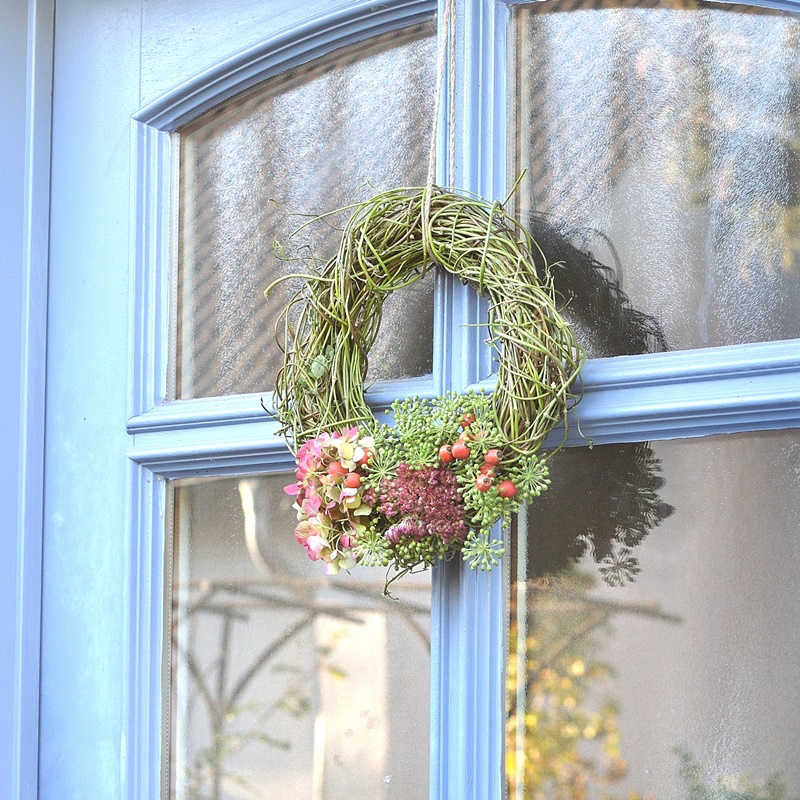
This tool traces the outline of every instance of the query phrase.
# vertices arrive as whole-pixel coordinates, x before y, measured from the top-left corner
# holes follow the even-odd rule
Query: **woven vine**
[[[295,447],[319,433],[374,421],[364,396],[369,354],[381,326],[383,304],[388,295],[417,281],[431,269],[440,267],[488,298],[488,343],[497,351],[497,378],[493,398],[493,416],[501,437],[497,443],[512,460],[539,450],[549,431],[563,420],[577,398],[571,387],[584,359],[573,333],[559,313],[544,258],[528,231],[499,204],[433,187],[394,189],[353,207],[336,255],[310,274],[284,276],[275,283],[302,276],[305,285],[289,301],[278,324],[278,337],[285,358],[276,380],[274,406],[288,441]]]

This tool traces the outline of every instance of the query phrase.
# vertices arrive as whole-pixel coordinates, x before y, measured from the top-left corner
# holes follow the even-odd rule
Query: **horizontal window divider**
[[[432,376],[428,375],[418,378],[407,378],[396,381],[385,381],[377,382],[367,389],[366,397],[369,405],[376,413],[387,410],[395,400],[411,396],[430,399],[437,395]]]
[[[792,373],[800,369],[800,339],[784,341],[738,345],[692,350],[686,350],[592,359],[584,365],[580,378],[586,393],[617,388],[629,388],[634,384],[638,386],[671,384],[677,382],[705,381],[745,375],[753,377],[768,374]],[[473,390],[491,391],[494,387],[495,375],[469,386]]]
[[[251,420],[240,424],[204,428],[191,431],[157,431],[137,434],[127,453],[130,459],[166,478],[206,475],[221,475],[288,470],[294,469],[294,460],[278,431],[277,422],[265,420],[258,422]]]
[[[164,403],[130,419],[127,425],[128,432],[132,434],[162,431],[193,430],[252,422],[261,423],[275,421],[271,416],[273,392],[264,393],[178,400]],[[435,397],[432,376],[424,376],[419,378],[408,378],[397,381],[379,381],[367,390],[367,402],[376,413],[384,412],[395,399],[413,395],[426,398]]]
[[[615,442],[650,441],[658,439],[671,439],[755,430],[770,430],[800,426],[800,370],[791,376],[771,375],[768,380],[760,381],[758,388],[753,386],[754,379],[749,376],[733,377],[685,384],[632,386],[626,389],[589,391],[570,417],[567,445],[574,446]],[[553,436],[548,444],[557,444],[562,437]]]
[[[651,440],[800,426],[800,341],[788,341],[599,359],[588,362],[581,373],[582,399],[568,419],[567,445],[574,446],[614,442]],[[556,446],[565,439],[562,429],[554,431],[546,446]],[[489,391],[494,387],[494,377],[473,385],[471,389]]]
[[[581,374],[586,391],[604,390],[618,386],[627,387],[634,383],[641,385],[662,385],[682,381],[705,381],[740,376],[746,374],[751,376],[785,372],[800,369],[800,340],[783,341],[738,345],[691,350],[680,350],[631,356],[622,356],[588,361]]]
[[[588,362],[581,374],[583,397],[570,416],[566,442],[570,446],[616,442],[652,440],[800,426],[800,341],[781,342],[601,359]],[[270,406],[271,394],[263,394],[178,401],[165,404],[131,419],[127,428],[135,439],[128,453],[132,460],[168,477],[195,474],[229,474],[239,472],[291,469],[293,464],[276,422],[260,405]],[[412,395],[434,397],[433,381],[429,377],[376,385],[368,397],[379,420],[394,398]],[[493,377],[468,388],[490,392],[494,385]],[[563,439],[563,430],[552,433],[547,446],[557,446]]]
[[[129,420],[128,432],[133,435],[133,444],[128,450],[129,459],[168,478],[196,475],[273,471],[294,468],[294,461],[280,433],[280,425],[264,408],[271,409],[272,393],[173,401],[154,408]],[[396,398],[410,395],[434,397],[432,378],[405,379],[400,387],[396,382],[382,382],[366,395],[379,420],[386,420],[385,411]]]
[[[263,398],[265,408],[271,408],[272,392],[267,392],[262,395],[242,395],[172,401],[155,407],[142,414],[132,417],[128,422],[127,428],[129,433],[150,432],[174,430],[187,430],[205,427],[235,424],[251,421],[258,422],[270,421],[270,416],[261,403]]]

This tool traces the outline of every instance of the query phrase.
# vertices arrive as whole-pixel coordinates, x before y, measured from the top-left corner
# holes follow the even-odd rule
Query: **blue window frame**
[[[579,409],[581,434],[571,425],[569,444],[628,442],[794,427],[800,422],[800,341],[779,342],[604,359],[588,362],[582,374],[584,393]],[[503,798],[506,783],[502,774],[506,603],[506,577],[498,572],[478,576],[448,564],[434,575],[434,622],[439,649],[434,665],[433,747],[432,798]],[[458,7],[460,56],[457,63],[455,185],[488,197],[504,197],[514,178],[507,173],[508,61],[507,35],[513,3],[500,0],[464,0]],[[454,352],[460,352],[446,375],[451,387],[469,386],[487,372],[477,335],[467,333],[453,342]],[[453,307],[466,323],[480,321],[480,306],[466,291],[454,298]],[[797,4],[780,2],[762,5],[798,9]]]
[[[140,190],[136,204],[137,230],[133,398],[128,430],[134,437],[128,456],[139,466],[131,471],[133,551],[132,604],[139,612],[134,624],[130,678],[132,686],[138,680],[140,701],[133,710],[129,740],[133,746],[132,796],[159,796],[161,778],[163,685],[160,654],[162,650],[165,511],[165,486],[163,480],[192,476],[290,471],[295,464],[274,422],[265,416],[261,395],[245,395],[164,402],[168,369],[171,226],[170,200],[176,166],[173,133],[223,101],[263,81],[347,45],[431,19],[437,5],[429,0],[416,0],[374,8],[360,2],[296,26],[207,71],[140,111],[134,120],[135,183]],[[388,384],[370,397],[381,405],[411,391],[407,380],[401,385]],[[432,394],[435,389],[430,377],[412,380],[415,393]]]

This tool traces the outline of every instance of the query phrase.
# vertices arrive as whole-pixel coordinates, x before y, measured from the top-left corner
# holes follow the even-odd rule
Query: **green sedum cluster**
[[[449,559],[460,553],[473,569],[488,570],[497,565],[504,552],[503,541],[490,535],[495,524],[507,525],[512,515],[549,486],[546,462],[535,454],[522,455],[504,452],[497,444],[504,439],[497,425],[491,395],[477,392],[449,393],[431,399],[411,397],[395,402],[390,409],[395,424],[378,424],[370,432],[375,442],[375,448],[364,476],[365,496],[378,512],[385,512],[388,504],[382,502],[388,487],[398,487],[415,495],[425,491],[423,477],[451,473],[460,508],[459,512],[443,507],[433,494],[427,509],[429,526],[435,528],[457,513],[463,514],[467,534],[462,537],[414,536],[399,524],[387,528],[386,514],[374,514],[356,548],[360,564],[389,566],[403,573],[429,566],[441,559]],[[487,463],[487,453],[490,460],[500,460],[495,464]]]

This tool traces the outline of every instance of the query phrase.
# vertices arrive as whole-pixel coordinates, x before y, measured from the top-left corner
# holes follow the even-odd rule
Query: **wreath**
[[[274,408],[284,436],[296,456],[296,480],[285,491],[294,496],[298,522],[294,535],[311,559],[323,561],[328,574],[361,565],[384,566],[402,574],[460,554],[472,567],[487,570],[499,563],[503,542],[491,538],[491,529],[548,487],[547,458],[539,453],[550,430],[563,421],[578,398],[572,387],[585,356],[558,310],[550,274],[542,252],[524,226],[506,212],[503,204],[434,187],[392,189],[352,208],[336,255],[303,275],[285,275],[270,286],[300,276],[304,285],[290,299],[275,328],[284,359],[275,381]],[[367,403],[365,389],[369,353],[380,328],[383,304],[388,295],[413,283],[435,267],[446,271],[488,298],[488,343],[497,353],[496,388],[491,392],[446,393],[436,398],[409,397],[392,405],[394,424],[378,423]]]

